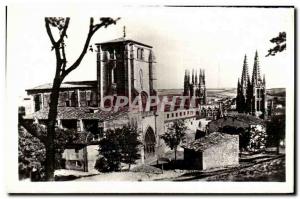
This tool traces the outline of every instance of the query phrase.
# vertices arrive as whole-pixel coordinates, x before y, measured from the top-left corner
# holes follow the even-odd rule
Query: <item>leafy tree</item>
[[[19,179],[22,179],[29,178],[32,170],[34,167],[40,174],[41,172],[41,178],[43,178],[43,173],[45,161],[45,148],[38,138],[35,137],[28,133],[25,129],[20,126],[19,126],[18,147],[18,155]]]
[[[119,130],[117,131],[110,129],[108,129],[105,134],[104,138],[101,139],[99,143],[99,151],[100,155],[104,157],[103,162],[108,165],[102,170],[106,171],[116,171],[120,170],[121,158],[121,150],[120,137],[121,135]],[[98,168],[100,167],[99,165]]]
[[[272,55],[270,56],[274,56],[277,54],[275,53],[281,52],[285,50],[286,50],[286,32],[280,32],[278,36],[271,39],[270,41],[271,43],[275,43],[276,45],[276,46],[268,50],[268,55],[267,53],[266,57]]]
[[[277,153],[279,153],[280,140],[284,140],[285,138],[285,115],[273,115],[270,120],[270,121],[267,122],[267,129],[266,129],[268,137],[268,143],[267,141],[268,146],[276,146],[277,148]]]
[[[161,139],[163,139],[167,146],[172,150],[174,150],[175,154],[175,162],[176,160],[177,152],[177,148],[184,139],[185,137],[186,125],[185,127],[184,121],[180,120],[176,121],[175,121],[172,126],[168,128],[167,132],[160,136]]]
[[[40,137],[39,132],[29,131],[32,135],[36,137],[45,145],[46,149],[46,176],[47,180],[54,180],[55,158],[55,140],[55,126],[57,115],[57,110],[59,94],[59,89],[64,79],[68,75],[79,66],[84,57],[87,52],[91,40],[94,34],[102,27],[106,28],[112,24],[116,24],[116,22],[119,18],[115,20],[111,18],[107,17],[100,18],[99,24],[94,22],[94,18],[90,18],[90,23],[88,33],[82,50],[78,57],[73,64],[69,65],[67,60],[65,48],[66,46],[65,40],[67,39],[67,32],[70,20],[69,16],[65,18],[59,17],[45,17],[45,24],[46,30],[52,45],[52,50],[54,50],[56,58],[56,70],[53,82],[51,91],[49,108],[47,128],[47,134]],[[54,35],[57,35],[52,33],[53,30],[57,31],[58,38],[55,39]],[[22,125],[24,120],[20,120],[20,124]]]
[[[30,174],[33,168],[39,174],[39,178],[34,180],[45,180],[46,149],[44,143],[39,139],[30,134],[26,129],[19,125],[18,148],[18,152],[19,174],[19,178],[21,179],[30,177]],[[62,129],[56,127],[55,132],[56,130],[55,137],[55,168],[57,169],[62,167],[61,163],[62,161],[62,153],[67,145],[72,143],[76,140],[78,140],[78,135],[71,131]],[[31,123],[31,129],[40,129],[45,137],[46,131],[46,126],[36,123]]]
[[[139,136],[137,129],[129,126],[123,126],[125,127],[114,129],[116,130],[108,129],[106,132],[104,138],[100,140],[99,147],[99,152],[102,157],[97,160],[95,168],[100,171],[104,172],[111,171],[116,171],[120,170],[120,163],[124,163],[129,165],[128,169],[130,169],[131,164],[135,163],[136,160],[140,158],[139,149],[138,147],[141,143],[138,138]]]
[[[121,150],[122,148],[121,155],[122,159],[121,161],[126,164],[128,164],[128,170],[130,170],[131,164],[134,164],[136,160],[140,158],[139,147],[141,144],[140,140],[139,139],[139,134],[136,128],[130,127],[131,126],[126,126],[119,130],[121,130]]]

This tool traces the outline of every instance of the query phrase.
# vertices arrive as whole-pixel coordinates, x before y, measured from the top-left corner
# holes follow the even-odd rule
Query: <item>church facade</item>
[[[248,70],[247,56],[245,54],[242,72],[241,79],[238,79],[237,93],[236,102],[236,110],[240,113],[245,113],[253,115],[262,118],[266,117],[266,85],[265,76],[261,77],[259,60],[257,51],[256,51],[254,59],[253,71],[251,81]]]

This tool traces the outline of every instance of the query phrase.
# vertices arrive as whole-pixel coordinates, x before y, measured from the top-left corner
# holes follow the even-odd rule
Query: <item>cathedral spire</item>
[[[242,72],[241,81],[241,85],[246,86],[247,86],[249,79],[249,75],[248,68],[247,57],[245,53],[244,59]]]
[[[195,83],[194,70],[193,68],[192,70],[192,84],[194,84]]]
[[[258,56],[258,52],[256,50],[254,61],[253,71],[252,78],[252,83],[258,83],[256,82],[261,80],[260,71],[259,60]]]
[[[198,83],[197,70],[196,68],[195,77],[195,84],[197,84]]]
[[[202,82],[201,75],[201,69],[200,67],[199,74],[199,85],[201,85],[201,80]]]
[[[202,76],[203,80],[203,84],[205,85],[205,70],[203,68],[203,78]]]
[[[126,26],[123,26],[123,38],[126,38]]]
[[[191,71],[187,70],[187,81],[189,85],[190,83],[190,72]]]

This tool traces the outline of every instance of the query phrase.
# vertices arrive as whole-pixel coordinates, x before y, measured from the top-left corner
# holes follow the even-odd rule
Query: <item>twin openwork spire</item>
[[[205,74],[205,70],[201,69],[199,70],[199,74],[196,69],[192,69],[192,73],[190,70],[185,70],[184,81],[184,96],[194,97],[197,98],[197,103],[201,105],[204,104],[206,104],[206,87]]]
[[[237,95],[236,102],[236,108],[238,112],[242,113],[246,113],[261,117],[265,116],[265,110],[266,104],[265,106],[266,98],[266,86],[265,77],[264,75],[262,80],[260,72],[260,67],[258,55],[258,53],[256,50],[255,54],[253,67],[252,78],[250,82],[250,79],[248,69],[247,56],[245,55],[244,59],[242,72],[241,79],[238,79]]]

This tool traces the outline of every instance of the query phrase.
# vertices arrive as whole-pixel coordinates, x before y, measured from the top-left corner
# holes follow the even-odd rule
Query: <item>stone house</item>
[[[187,167],[191,169],[204,170],[214,168],[227,166],[234,165],[239,165],[239,139],[238,135],[232,135],[220,133],[219,132],[215,132],[187,144],[184,148],[184,161]]]

